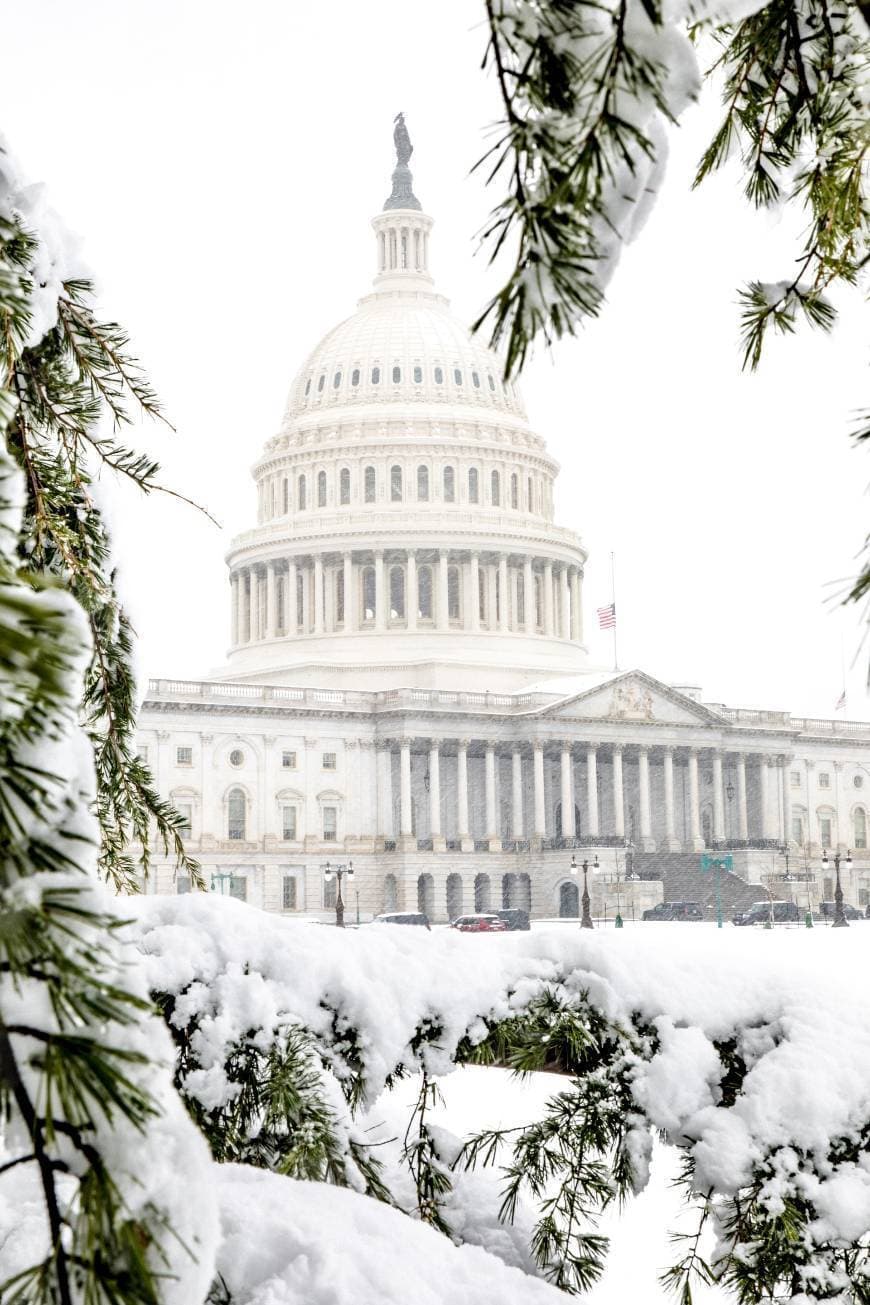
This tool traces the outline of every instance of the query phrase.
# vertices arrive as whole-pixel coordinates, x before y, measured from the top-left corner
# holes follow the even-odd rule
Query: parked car
[[[642,917],[643,921],[677,921],[700,921],[704,919],[704,912],[702,907],[698,902],[690,901],[659,902],[655,907],[644,910]]]
[[[821,901],[819,908],[819,915],[815,918],[820,918],[825,921],[833,921],[836,910],[836,905],[834,901]],[[843,911],[844,915],[847,920],[859,920],[865,917],[861,911],[850,904],[843,902]]]
[[[772,919],[774,924],[800,922],[803,918],[803,914],[798,904],[790,901],[780,900],[765,900],[752,903],[749,908],[737,913],[733,916],[733,924],[740,926],[746,926],[769,923]]]
[[[387,924],[410,925],[432,929],[427,914],[420,912],[403,912],[401,913],[387,913],[376,916],[371,923],[378,924]]]
[[[526,931],[530,930],[530,918],[528,912],[520,908],[502,908],[493,913],[506,923],[508,931]]]
[[[508,930],[508,924],[496,914],[489,914],[477,913],[458,917],[452,921],[451,927],[461,932],[481,933],[486,932],[503,932]]]

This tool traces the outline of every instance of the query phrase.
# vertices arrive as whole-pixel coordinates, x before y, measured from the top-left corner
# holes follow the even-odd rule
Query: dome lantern
[[[373,221],[377,244],[377,275],[374,282],[377,291],[392,292],[399,291],[426,292],[431,290],[433,282],[428,270],[429,236],[433,223],[432,219],[422,212],[421,204],[413,192],[413,178],[408,165],[413,149],[403,116],[400,112],[395,119],[394,138],[397,160],[392,176],[392,190],[384,205],[383,210]]]

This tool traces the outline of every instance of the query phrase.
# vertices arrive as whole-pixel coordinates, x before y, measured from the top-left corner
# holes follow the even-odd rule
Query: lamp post
[[[806,877],[807,905],[807,910],[805,916],[805,925],[807,929],[813,927],[809,872],[807,870]],[[784,878],[787,882],[791,882],[792,878],[789,867],[789,862],[790,854],[788,845],[784,845],[779,851],[779,855],[783,857],[785,861],[785,873]]]
[[[571,866],[571,873],[576,875],[580,869],[583,873],[583,890],[581,899],[582,909],[581,928],[591,929],[594,927],[590,909],[590,900],[588,890],[588,872],[590,864],[586,859],[578,866],[576,858],[572,853]],[[599,866],[597,852],[591,865],[593,870],[597,870]]]
[[[835,871],[835,910],[833,927],[848,927],[848,922],[845,917],[843,909],[843,896],[840,875],[841,855],[838,851],[833,854],[833,859]],[[822,866],[826,870],[830,863],[826,849],[823,849],[822,860]],[[851,868],[852,862],[851,853],[848,849],[844,861],[845,865]]]
[[[337,880],[337,886],[335,906],[336,918],[335,923],[337,927],[344,928],[344,905],[341,886],[343,877],[347,876],[348,882],[354,881],[353,863],[350,859],[346,865],[333,865],[328,861],[323,868],[325,882],[329,883],[335,876]]]

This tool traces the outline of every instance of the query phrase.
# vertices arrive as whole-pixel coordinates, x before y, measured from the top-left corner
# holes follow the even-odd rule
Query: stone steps
[[[716,871],[703,872],[700,868],[701,856],[697,853],[659,852],[646,853],[634,852],[633,871],[644,879],[661,879],[663,883],[663,897],[665,901],[694,901],[701,904],[709,918],[716,918]],[[751,884],[731,872],[720,871],[721,894],[723,914],[727,917],[756,901],[767,899],[766,889],[759,883]]]

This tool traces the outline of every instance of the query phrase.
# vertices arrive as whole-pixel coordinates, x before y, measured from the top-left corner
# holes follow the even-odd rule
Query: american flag
[[[846,706],[846,694],[844,690],[841,694],[837,702],[835,709],[837,711],[844,710]]]
[[[616,625],[615,602],[608,605],[597,609],[600,630],[613,629]]]

